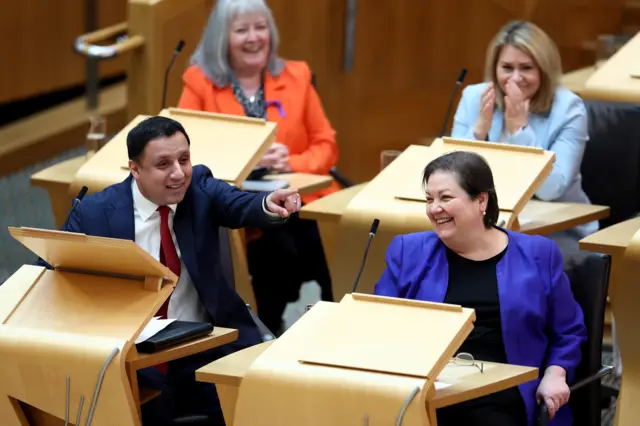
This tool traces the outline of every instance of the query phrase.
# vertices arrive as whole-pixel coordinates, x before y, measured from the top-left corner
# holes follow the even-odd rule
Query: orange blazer
[[[311,82],[311,72],[306,62],[286,61],[285,67],[280,75],[275,78],[266,72],[264,84],[265,101],[280,101],[281,109],[272,104],[267,107],[267,120],[277,123],[276,141],[287,146],[290,153],[290,166],[294,172],[328,175],[330,169],[338,162],[338,149],[335,138],[335,132],[325,115],[320,99]],[[226,114],[245,115],[242,105],[237,101],[230,86],[222,88],[215,86],[204,74],[198,66],[192,65],[185,72],[183,76],[184,87],[177,108],[189,109]],[[302,197],[303,203],[308,203],[322,196],[339,190],[337,185],[334,181],[331,187]]]

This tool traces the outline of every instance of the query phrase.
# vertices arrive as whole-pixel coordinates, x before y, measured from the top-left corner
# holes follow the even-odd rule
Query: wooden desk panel
[[[640,218],[633,218],[601,230],[581,240],[579,245],[582,250],[598,252],[611,255],[611,268],[609,288],[610,303],[612,315],[616,322],[616,338],[620,356],[624,361],[620,392],[617,400],[616,417],[616,425],[621,426],[635,425],[640,414],[640,409],[637,402],[640,397],[640,347],[637,335],[637,321],[638,301],[640,297],[639,288],[637,284],[640,271],[639,262],[638,238],[637,233],[640,229]]]
[[[484,362],[484,374],[472,367],[453,365],[447,365],[439,376],[438,381],[452,385],[438,390],[434,398],[435,408],[446,407],[464,401],[480,397],[487,393],[482,391],[488,386],[497,387],[501,390],[506,389],[537,378],[538,372],[536,368],[503,364]],[[225,420],[228,424],[232,424],[239,390],[243,378],[250,368],[252,364],[274,342],[266,342],[261,344],[236,352],[209,364],[196,371],[196,380],[215,384],[218,391]]]
[[[597,70],[587,81],[581,95],[584,99],[590,99],[606,101],[631,102],[640,102],[640,78],[633,75],[640,75],[640,33],[639,33],[628,42],[600,67]]]

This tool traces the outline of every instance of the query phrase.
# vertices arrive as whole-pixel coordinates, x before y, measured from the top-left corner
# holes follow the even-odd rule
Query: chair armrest
[[[613,366],[603,366],[598,372],[593,375],[579,381],[570,386],[570,391],[573,392],[595,381],[600,379],[609,374],[613,371]]]
[[[543,401],[542,401],[537,404],[537,411],[538,415],[537,419],[536,426],[547,426],[549,421],[549,416],[548,409],[545,402]]]
[[[593,375],[583,379],[573,384],[570,388],[570,392],[573,392],[597,380],[599,380],[613,371],[613,366],[603,366],[598,372]],[[548,409],[543,400],[537,404],[537,411],[538,415],[536,425],[539,426],[547,426],[549,420],[549,416]]]
[[[339,184],[345,188],[350,188],[348,187],[354,186],[354,183],[336,169],[336,167],[332,167],[329,172],[329,173]]]

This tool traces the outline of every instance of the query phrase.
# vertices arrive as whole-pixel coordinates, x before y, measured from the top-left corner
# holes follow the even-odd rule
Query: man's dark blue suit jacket
[[[183,261],[203,304],[215,325],[239,330],[239,338],[234,344],[222,346],[220,356],[262,341],[257,328],[244,302],[223,276],[219,250],[219,226],[235,229],[243,227],[255,227],[262,228],[283,223],[283,219],[270,217],[263,210],[263,198],[269,193],[248,193],[215,178],[207,167],[199,165],[193,167],[192,181],[183,200],[176,209],[173,226]],[[132,179],[131,174],[125,181],[111,186],[100,192],[85,197],[73,211],[63,230],[101,237],[135,240],[133,200],[131,187]]]

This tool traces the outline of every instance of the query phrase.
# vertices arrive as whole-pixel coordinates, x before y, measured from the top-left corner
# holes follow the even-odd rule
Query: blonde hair
[[[496,103],[499,109],[504,109],[504,94],[497,81],[497,65],[502,49],[506,46],[513,46],[519,49],[531,57],[540,70],[540,85],[537,92],[530,101],[530,112],[535,113],[548,112],[552,106],[555,93],[562,74],[561,58],[557,47],[553,40],[540,28],[531,22],[515,21],[504,26],[493,39],[487,50],[485,65],[485,80],[493,82],[496,90]]]

